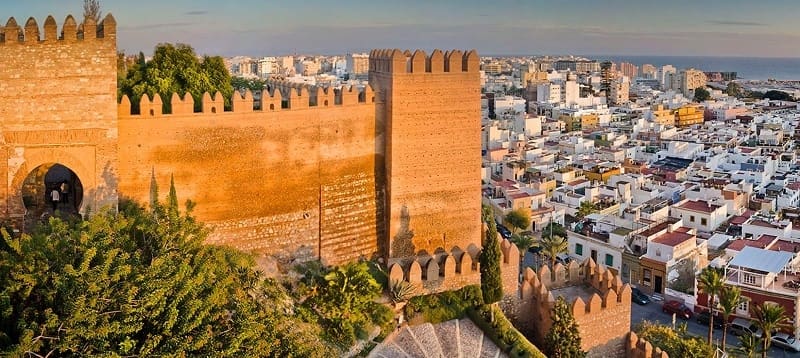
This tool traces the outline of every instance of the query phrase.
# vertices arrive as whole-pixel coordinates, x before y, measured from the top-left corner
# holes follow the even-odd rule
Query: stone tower
[[[389,259],[389,263],[424,252],[432,254],[441,249],[448,251],[460,249],[474,254],[480,247],[481,216],[480,91],[479,59],[476,51],[462,52],[457,50],[445,52],[434,50],[429,57],[422,51],[410,52],[394,49],[390,50],[373,50],[370,54],[370,83],[376,93],[377,148],[378,160],[383,162],[382,180],[386,212],[386,238],[380,241],[388,243],[383,252]]]
[[[73,211],[84,213],[90,208],[94,210],[104,206],[115,206],[117,202],[117,168],[116,41],[116,21],[109,15],[99,24],[89,19],[80,27],[72,16],[67,16],[60,30],[52,17],[47,18],[41,31],[35,19],[31,18],[21,28],[12,17],[0,32],[0,129],[0,150],[7,155],[7,160],[0,162],[0,175],[7,184],[0,187],[0,214],[13,221],[21,221],[25,218],[39,215],[47,205],[43,191],[53,186],[53,179],[45,187],[46,173],[54,166],[69,169],[69,182],[79,184],[80,196],[72,191]]]

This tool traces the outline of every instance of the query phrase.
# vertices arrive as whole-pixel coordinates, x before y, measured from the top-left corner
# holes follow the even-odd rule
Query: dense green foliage
[[[417,314],[422,314],[426,322],[435,324],[451,320],[463,318],[467,309],[483,304],[483,300],[480,287],[477,285],[470,285],[454,291],[447,291],[435,294],[414,297],[410,299],[404,309],[406,316],[410,318]]]
[[[252,92],[260,92],[265,89],[266,83],[265,81],[260,79],[254,78],[232,77],[231,80],[231,84],[234,90],[244,90],[246,89]]]
[[[5,248],[0,253],[0,351],[11,356],[22,356],[26,354],[52,355],[191,356],[330,356],[332,351],[320,339],[316,325],[305,323],[289,314],[290,306],[282,304],[288,300],[283,289],[273,281],[262,279],[254,269],[252,257],[228,248],[201,245],[207,231],[189,215],[179,212],[173,190],[165,205],[156,202],[149,211],[130,203],[121,203],[120,213],[98,213],[86,221],[67,222],[54,218],[31,234],[14,237],[4,234]]]
[[[522,208],[512,210],[505,216],[504,221],[513,233],[518,233],[529,228],[531,224],[531,220],[530,213],[526,210]]]
[[[772,90],[768,91],[763,94],[763,98],[773,100],[788,101],[792,101],[794,100],[792,96],[788,93],[783,91],[775,90]]]
[[[724,91],[725,95],[726,94],[733,97],[738,97],[736,98],[743,96],[744,92],[741,86],[737,83],[733,81],[730,81]]]
[[[509,357],[544,358],[545,356],[541,351],[527,340],[508,320],[500,309],[493,305],[482,305],[476,308],[470,309],[467,312],[469,316],[476,325],[481,328],[485,335],[491,339],[499,348],[509,355]]]
[[[231,108],[231,97],[233,93],[230,76],[222,58],[206,56],[200,60],[191,46],[183,44],[160,44],[155,48],[153,57],[150,61],[146,61],[143,53],[130,65],[124,77],[118,78],[118,96],[126,95],[130,98],[133,112],[138,113],[140,100],[145,93],[151,98],[158,92],[164,104],[165,113],[171,112],[171,99],[174,92],[182,97],[188,92],[193,98],[195,111],[199,111],[202,107],[202,96],[206,91],[213,96],[218,90],[224,98],[225,109]]]
[[[553,222],[549,222],[542,231],[542,238],[548,238],[554,236],[563,237],[567,237],[567,233],[565,227],[560,224]]]
[[[374,302],[385,280],[380,270],[366,262],[324,268],[318,263],[308,263],[300,280],[281,283],[261,277],[251,256],[229,248],[202,245],[208,231],[189,214],[194,204],[187,202],[185,214],[179,211],[177,195],[172,184],[165,204],[159,201],[157,187],[151,189],[151,206],[148,210],[129,202],[121,202],[119,213],[100,212],[88,220],[63,221],[55,217],[28,236],[10,237],[5,230],[0,246],[0,355],[29,356],[229,356],[324,357],[341,355],[358,338],[363,338],[377,325],[384,336],[393,329],[394,313],[387,306]]]
[[[381,291],[381,287],[371,273],[368,262],[356,262],[337,267],[322,267],[319,262],[313,261],[298,269],[304,275],[295,291],[301,303],[297,313],[307,321],[318,324],[322,327],[324,338],[342,348],[348,348],[358,339],[365,339],[374,325],[381,326],[383,335],[389,332],[394,315],[390,308],[374,301]]]
[[[655,347],[661,348],[665,352],[671,357],[700,358],[712,357],[714,350],[712,346],[699,337],[693,336],[687,333],[685,324],[681,324],[675,329],[666,325],[662,325],[647,321],[643,321],[636,325],[634,329],[638,336],[648,341]]]
[[[497,231],[493,213],[491,207],[483,206],[483,220],[488,227],[483,242],[483,247],[479,255],[481,283],[481,289],[484,302],[490,304],[500,301],[503,295],[502,288],[502,281],[500,267],[501,254],[499,244],[497,240]]]
[[[590,214],[598,212],[599,210],[596,204],[590,201],[583,201],[580,205],[578,210],[576,214],[576,219],[581,220]]]
[[[711,95],[709,91],[703,87],[699,87],[694,89],[694,99],[692,99],[696,102],[703,102],[710,99]]]
[[[563,296],[559,296],[556,300],[552,312],[552,325],[550,329],[546,334],[544,340],[544,349],[548,356],[552,358],[572,358],[585,357],[586,353],[581,348],[581,338],[577,323],[574,318],[570,308]]]

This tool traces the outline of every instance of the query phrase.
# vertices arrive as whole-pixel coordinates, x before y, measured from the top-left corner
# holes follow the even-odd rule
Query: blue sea
[[[693,68],[708,72],[736,72],[739,78],[747,80],[764,80],[768,79],[787,80],[800,80],[800,58],[766,58],[744,57],[701,57],[679,56],[601,56],[593,55],[584,57],[600,60],[609,60],[616,63],[623,62],[629,62],[641,67],[642,64],[651,64],[655,66],[672,65],[678,69]]]

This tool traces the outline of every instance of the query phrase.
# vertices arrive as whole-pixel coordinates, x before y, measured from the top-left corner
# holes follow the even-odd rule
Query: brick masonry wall
[[[370,102],[345,106],[242,113],[229,112],[213,114],[163,115],[154,117],[121,117],[119,124],[119,148],[125,155],[120,158],[120,192],[145,203],[148,199],[152,173],[162,191],[168,187],[170,176],[174,176],[180,202],[189,199],[197,202],[196,215],[215,229],[207,242],[228,245],[253,252],[308,259],[322,256],[323,262],[335,264],[361,257],[371,257],[376,251],[376,212],[374,138],[374,106]]]
[[[116,116],[116,44],[114,19],[107,16],[105,38],[94,38],[94,34],[78,39],[72,31],[66,30],[66,39],[59,40],[54,37],[56,24],[52,18],[44,31],[32,23],[39,35],[38,39],[31,31],[24,42],[12,41],[10,33],[4,43],[0,43],[0,128],[3,140],[0,150],[8,159],[0,162],[0,176],[6,177],[6,185],[0,186],[0,209],[3,215],[11,218],[20,217],[26,212],[21,195],[21,186],[28,174],[43,164],[61,163],[75,172],[82,183],[84,191],[83,210],[116,204],[117,139]]]
[[[480,143],[480,86],[477,68],[471,71],[461,71],[462,60],[460,52],[451,72],[444,72],[441,66],[437,72],[420,70],[408,71],[410,55],[398,54],[396,68],[385,68],[374,64],[381,56],[373,56],[370,77],[379,100],[379,119],[385,127],[385,164],[387,176],[386,191],[389,210],[388,232],[389,258],[402,258],[423,250],[431,253],[438,248],[448,249],[455,246],[468,251],[470,245],[480,247]],[[409,227],[414,234],[410,245],[396,243],[405,224],[401,214],[405,208],[408,214]]]

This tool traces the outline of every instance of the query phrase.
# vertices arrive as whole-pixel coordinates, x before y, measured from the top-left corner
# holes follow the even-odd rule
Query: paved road
[[[661,302],[652,302],[643,306],[636,304],[632,304],[632,312],[631,323],[633,327],[639,322],[646,320],[657,322],[667,325],[672,325],[672,315],[661,311]],[[680,319],[675,320],[678,324],[683,323],[687,323],[687,329],[689,333],[705,338],[708,331],[707,325],[702,325],[697,323],[694,317],[688,321]],[[800,353],[785,350],[781,348],[771,347],[769,357],[781,358],[782,357],[796,357],[800,358]],[[729,333],[727,337],[727,345],[729,350],[735,349],[739,343],[739,338]],[[721,340],[722,330],[718,329],[714,331],[714,340],[718,345]]]

